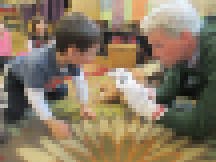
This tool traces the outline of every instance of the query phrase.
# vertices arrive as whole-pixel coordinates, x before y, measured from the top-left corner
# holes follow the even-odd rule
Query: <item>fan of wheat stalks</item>
[[[47,137],[41,137],[40,142],[40,147],[34,148],[31,146],[26,146],[17,149],[17,154],[27,162],[184,162],[188,161],[201,162],[210,162],[210,160],[202,160],[206,159],[209,148],[204,144],[192,144],[188,137],[176,137],[172,130],[164,128],[163,125],[148,123],[135,115],[130,115],[130,111],[129,114],[124,116],[125,120],[117,115],[111,115],[111,117],[103,117],[103,113],[99,115],[95,121],[82,120],[76,124],[71,124],[73,134],[71,139],[59,141],[54,140]],[[97,103],[99,99],[101,101],[113,100],[115,97],[120,95],[116,89],[114,80],[108,79],[99,82],[97,77],[97,83],[94,79],[90,79],[90,85],[94,90],[99,87],[95,95],[91,94],[90,98]],[[160,71],[157,65],[154,69],[151,65],[149,68],[138,68],[132,70],[135,78],[142,84],[145,80],[144,76],[151,76],[152,71]],[[102,88],[103,95],[101,95],[101,90]]]
[[[62,162],[134,162],[179,162],[192,161],[196,162],[205,160],[205,155],[208,151],[207,145],[201,144],[191,144],[188,138],[184,137],[176,137],[172,130],[163,128],[164,126],[147,123],[142,123],[139,119],[133,120],[129,122],[119,117],[111,119],[101,117],[95,121],[82,121],[78,124],[72,124],[72,129],[74,133],[70,140],[66,140],[58,141],[50,139],[47,137],[41,137],[40,143],[42,148],[31,148],[28,146],[17,149],[17,153],[27,162]]]

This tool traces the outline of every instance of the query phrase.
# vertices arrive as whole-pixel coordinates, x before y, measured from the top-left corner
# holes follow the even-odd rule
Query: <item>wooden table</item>
[[[205,155],[208,150],[205,145],[194,145],[190,144],[188,138],[176,138],[172,131],[168,129],[164,129],[163,126],[146,123],[142,123],[138,120],[134,120],[130,122],[126,121],[118,117],[117,118],[109,119],[103,118],[99,119],[94,122],[90,121],[82,121],[78,124],[73,124],[72,127],[76,134],[71,139],[62,141],[57,141],[45,136],[41,136],[40,141],[40,147],[36,147],[36,145],[24,145],[17,148],[17,155],[27,162],[69,162],[97,162],[101,161],[105,162],[109,162],[113,161],[118,162],[133,162],[137,161],[143,162],[144,160],[148,162],[158,161],[163,162],[178,161],[182,162],[187,160],[197,162]]]

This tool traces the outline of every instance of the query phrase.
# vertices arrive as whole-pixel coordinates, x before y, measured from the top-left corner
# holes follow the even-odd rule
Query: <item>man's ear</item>
[[[192,38],[193,37],[192,32],[186,31],[186,30],[180,33],[180,39],[184,41],[190,41]]]
[[[195,36],[193,36],[192,32],[187,31],[183,31],[182,33],[181,31],[180,38],[182,41],[182,42],[184,45],[188,50],[190,54],[193,53],[196,48],[197,44],[197,41]]]

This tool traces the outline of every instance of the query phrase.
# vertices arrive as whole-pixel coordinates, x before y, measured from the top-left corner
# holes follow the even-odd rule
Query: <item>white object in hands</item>
[[[140,116],[144,116],[151,120],[152,118],[152,114],[157,111],[157,107],[156,100],[154,99],[149,99],[149,97],[151,97],[155,98],[156,93],[156,89],[152,88],[147,88],[143,86],[145,85],[138,84],[133,78],[132,73],[123,68],[118,68],[113,71],[109,72],[108,71],[108,75],[115,78],[116,82],[116,88],[117,88],[122,92],[123,92],[125,99],[126,97],[128,101],[128,105],[132,108],[133,112],[134,110],[137,114],[138,112]]]
[[[77,95],[78,98],[79,96],[80,103],[83,104],[88,104],[88,96],[89,98],[88,94],[89,96],[88,92],[89,94],[88,87],[88,82],[89,81],[85,80],[84,72],[83,69],[81,69],[80,74],[79,76],[73,76],[72,79],[74,84],[75,84]]]

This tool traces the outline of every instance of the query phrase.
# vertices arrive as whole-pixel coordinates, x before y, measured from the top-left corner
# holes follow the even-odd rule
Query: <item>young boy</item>
[[[43,17],[41,16],[36,16],[38,17],[34,17],[32,21],[32,31],[29,33],[28,48],[30,52],[32,49],[33,48],[39,48],[51,41],[48,34],[48,24],[46,23],[45,22]]]
[[[90,20],[80,13],[74,13],[70,16],[63,16],[56,26],[56,43],[51,49],[50,45],[46,45],[42,48],[35,48],[26,56],[18,58],[10,62],[5,69],[5,84],[6,92],[8,92],[8,105],[5,111],[5,122],[10,123],[14,123],[22,117],[24,113],[24,109],[30,105],[36,114],[50,129],[52,133],[52,135],[59,139],[67,137],[70,135],[69,126],[62,121],[56,120],[49,109],[49,105],[46,98],[44,86],[53,79],[58,78],[64,78],[64,76],[71,76],[77,88],[77,92],[81,103],[81,115],[85,117],[94,117],[95,115],[88,106],[88,82],[84,79],[84,75],[81,69],[81,65],[89,63],[95,59],[96,53],[99,48],[100,36],[100,30],[94,21]]]
[[[164,77],[163,82],[157,90],[157,94],[156,99],[158,104],[162,107],[168,107],[168,112],[165,112],[158,122],[160,123],[164,123],[166,127],[174,128],[178,135],[188,135],[196,139],[204,138],[214,134],[216,112],[214,109],[216,106],[215,94],[216,86],[215,72],[216,72],[215,60],[216,39],[215,35],[216,31],[215,29],[216,20],[205,18],[204,27],[195,9],[191,4],[188,4],[181,1],[177,1],[172,3],[163,5],[156,9],[141,21],[141,32],[148,37],[149,42],[152,46],[152,56],[155,58],[160,60],[164,66]]]

